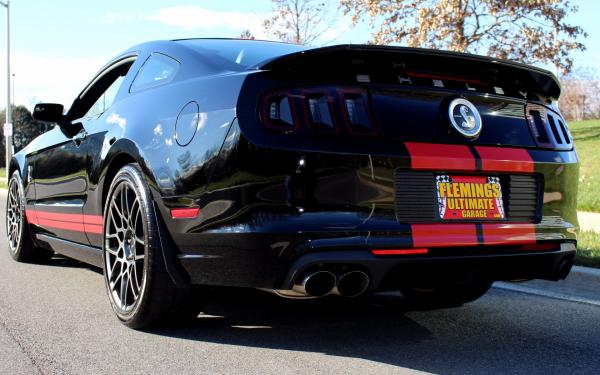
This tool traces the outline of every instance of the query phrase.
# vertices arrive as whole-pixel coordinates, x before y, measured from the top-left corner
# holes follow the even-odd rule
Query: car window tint
[[[125,77],[120,75],[107,89],[92,106],[88,112],[86,113],[85,118],[96,117],[100,115],[106,111],[112,104],[114,100]]]
[[[133,82],[130,91],[133,92],[152,87],[164,84],[172,80],[176,73],[179,67],[179,62],[165,55],[157,53],[154,53],[149,57],[141,68]]]

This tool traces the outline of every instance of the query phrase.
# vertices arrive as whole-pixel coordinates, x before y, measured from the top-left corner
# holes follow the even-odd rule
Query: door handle
[[[75,143],[78,147],[84,139],[85,140],[87,136],[87,132],[84,130],[82,130],[74,136],[72,137],[72,141],[75,142]]]

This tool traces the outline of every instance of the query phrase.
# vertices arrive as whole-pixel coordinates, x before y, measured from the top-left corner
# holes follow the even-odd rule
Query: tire
[[[468,283],[453,284],[428,288],[406,287],[400,288],[400,291],[411,305],[421,308],[439,308],[454,307],[477,300],[489,290],[492,284],[491,281],[476,280]]]
[[[172,281],[166,269],[159,234],[159,225],[149,189],[138,164],[129,164],[120,169],[111,183],[104,210],[104,234],[103,249],[104,279],[111,306],[118,319],[126,326],[136,329],[146,328],[168,317],[172,317],[174,312],[178,310],[178,305],[183,306],[185,301],[181,301],[181,293]],[[183,311],[194,314],[187,309]]]
[[[35,263],[44,263],[50,260],[54,253],[53,251],[36,246],[32,239],[25,213],[25,198],[21,179],[18,171],[14,171],[9,182],[8,189],[6,207],[6,230],[8,241],[9,252],[12,258],[18,262]]]

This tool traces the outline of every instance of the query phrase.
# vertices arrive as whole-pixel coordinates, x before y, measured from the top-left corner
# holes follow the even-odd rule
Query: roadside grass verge
[[[7,188],[6,179],[6,169],[4,168],[0,168],[0,188]]]
[[[581,266],[600,268],[600,233],[591,231],[582,231],[578,233],[578,244],[577,255],[574,263]]]
[[[579,187],[578,196],[578,210],[596,212],[600,212],[600,120],[587,120],[585,121],[573,122],[569,123],[569,127],[575,141],[577,151],[580,161]]]

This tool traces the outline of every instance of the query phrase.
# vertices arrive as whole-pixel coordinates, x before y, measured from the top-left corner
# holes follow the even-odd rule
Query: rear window
[[[160,53],[153,53],[144,63],[134,80],[129,91],[134,92],[164,84],[172,80],[176,73],[179,67],[179,62],[176,60]]]
[[[207,56],[215,55],[222,60],[226,61],[229,69],[238,70],[244,70],[254,66],[261,62],[275,58],[284,55],[301,51],[306,49],[306,47],[298,45],[275,42],[247,40],[191,39],[186,40],[177,40],[177,42],[195,50],[200,53]]]

